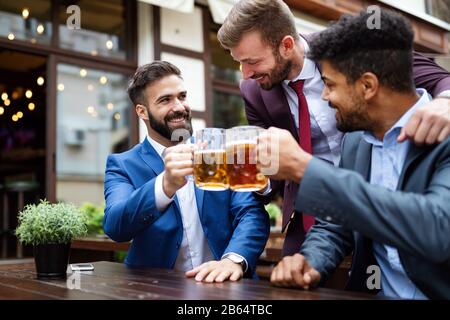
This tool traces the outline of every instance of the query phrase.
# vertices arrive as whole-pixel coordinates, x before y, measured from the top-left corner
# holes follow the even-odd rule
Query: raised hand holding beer
[[[181,144],[165,149],[164,154],[164,158],[165,170],[163,178],[163,190],[167,197],[172,198],[176,191],[183,187],[187,183],[186,176],[193,174],[193,149],[191,145]]]

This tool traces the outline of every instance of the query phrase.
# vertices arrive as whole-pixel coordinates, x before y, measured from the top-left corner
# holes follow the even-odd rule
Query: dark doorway
[[[0,258],[23,257],[22,248],[17,244],[14,232],[17,225],[17,216],[23,205],[30,203],[34,203],[45,196],[46,162],[46,95],[47,78],[46,74],[47,58],[43,56],[28,54],[12,50],[0,49],[0,106],[0,183],[2,195],[1,200],[1,237]]]

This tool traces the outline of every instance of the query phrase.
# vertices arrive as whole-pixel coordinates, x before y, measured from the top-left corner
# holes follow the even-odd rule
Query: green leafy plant
[[[274,221],[275,220],[282,215],[281,210],[277,204],[273,203],[270,203],[266,205],[265,208],[269,215],[270,220]]]
[[[87,226],[87,233],[91,235],[98,234],[104,234],[103,225],[102,226],[104,214],[104,206],[97,206],[88,202],[83,204],[83,205],[80,209],[83,213],[85,217]]]
[[[25,244],[37,245],[44,244],[63,244],[71,242],[73,238],[85,235],[87,230],[86,224],[86,220],[79,208],[71,204],[62,203],[52,204],[45,200],[41,200],[39,204],[27,205],[19,214],[18,219],[19,225],[16,230],[16,234],[21,242]]]

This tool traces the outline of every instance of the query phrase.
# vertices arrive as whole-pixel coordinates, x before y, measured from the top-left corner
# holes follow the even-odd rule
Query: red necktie
[[[304,80],[299,80],[294,82],[290,82],[289,85],[296,93],[298,98],[299,112],[299,144],[302,149],[308,153],[312,153],[310,118],[307,101],[303,93]],[[290,220],[291,222],[287,231],[287,232],[283,250],[285,255],[291,255],[298,252],[303,238],[303,231],[308,233],[308,231],[314,223],[314,217],[308,215],[302,214],[303,224],[303,230],[301,229],[301,225],[298,213],[295,213],[293,218],[283,216],[283,229]]]

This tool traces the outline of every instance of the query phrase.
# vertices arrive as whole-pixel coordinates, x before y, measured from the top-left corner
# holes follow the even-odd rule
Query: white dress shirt
[[[199,216],[195,194],[194,181],[188,180],[186,184],[175,193],[178,200],[183,226],[183,236],[179,251],[174,268],[175,270],[186,271],[190,270],[200,265],[205,262],[215,260],[203,231],[202,225]],[[164,171],[157,176],[155,183],[155,200],[156,208],[160,211],[165,210],[169,204],[173,201],[174,197],[168,198],[163,189],[163,179]],[[161,158],[164,151],[165,147],[154,140],[151,137],[147,136],[149,142]],[[244,273],[247,268],[247,261],[241,256],[235,253],[228,253],[221,258],[229,257],[231,254],[235,262],[244,262]]]
[[[320,72],[315,63],[306,57],[309,50],[307,42],[300,36],[300,39],[305,49],[305,55],[303,67],[300,73],[295,79],[282,81],[282,84],[297,130],[299,129],[299,120],[298,97],[295,91],[289,86],[289,82],[299,80],[305,80],[303,91],[307,101],[310,115],[311,131],[311,138],[313,155],[321,159],[338,166],[340,158],[341,142],[343,135],[336,127],[335,110],[329,107],[328,102],[321,98],[324,85]]]

